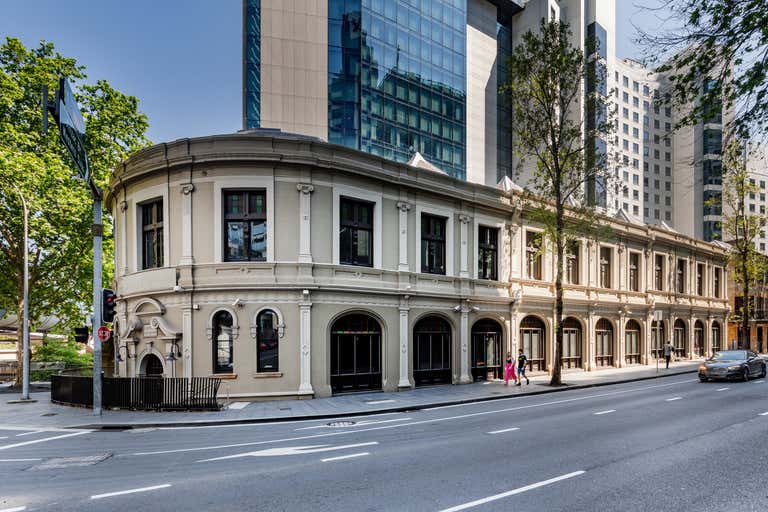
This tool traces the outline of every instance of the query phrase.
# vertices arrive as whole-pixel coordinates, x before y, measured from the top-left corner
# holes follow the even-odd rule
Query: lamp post
[[[14,183],[13,186],[21,199],[23,210],[24,250],[23,294],[23,337],[22,360],[22,393],[21,400],[25,401],[30,399],[29,394],[29,326],[29,299],[28,295],[29,291],[28,250],[28,211],[27,204],[23,195],[19,188]]]

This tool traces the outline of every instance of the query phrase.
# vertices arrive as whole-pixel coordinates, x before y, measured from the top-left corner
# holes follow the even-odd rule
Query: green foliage
[[[30,318],[55,315],[63,320],[57,329],[64,331],[81,322],[92,298],[92,246],[90,232],[92,220],[92,202],[86,184],[74,178],[74,166],[60,140],[57,128],[51,119],[48,134],[42,135],[41,100],[43,85],[48,85],[51,96],[58,87],[59,76],[67,76],[75,85],[75,94],[83,110],[87,128],[86,141],[92,175],[100,186],[105,186],[112,170],[130,153],[148,144],[145,134],[148,124],[146,116],[138,110],[138,99],[115,90],[104,79],[91,86],[85,83],[85,68],[74,59],[57,54],[52,43],[41,42],[39,48],[27,49],[18,39],[8,38],[0,47],[0,307],[18,311],[21,302],[24,251],[20,193],[24,196],[29,208]],[[112,271],[111,218],[104,216],[104,282],[108,284]]]
[[[742,137],[759,133],[766,135],[768,116],[768,9],[768,3],[763,0],[656,0],[656,5],[646,4],[649,9],[668,9],[673,13],[668,21],[680,23],[660,33],[643,33],[641,39],[647,48],[647,54],[655,61],[667,60],[658,70],[671,72],[673,102],[691,108],[677,125],[690,125],[707,118],[713,109],[723,106],[734,111],[733,132]],[[704,89],[705,81],[710,79],[721,85],[705,92],[702,100],[698,100]]]
[[[76,343],[70,339],[59,339],[46,337],[42,345],[35,347],[31,355],[31,360],[35,362],[62,362],[69,366],[88,367],[93,365],[92,354],[87,352],[81,354],[80,350],[83,346]]]

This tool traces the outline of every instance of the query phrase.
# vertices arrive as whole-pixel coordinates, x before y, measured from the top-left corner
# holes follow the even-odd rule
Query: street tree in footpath
[[[646,9],[657,12],[659,23],[652,32],[642,31],[639,39],[652,61],[664,63],[657,70],[670,73],[672,102],[686,107],[686,112],[678,121],[678,126],[691,125],[708,118],[713,108],[718,110],[722,99],[723,107],[735,113],[729,131],[741,137],[767,135],[768,121],[768,2],[760,0],[655,0],[645,4]],[[707,81],[712,81],[720,87],[708,87]]]
[[[65,332],[74,325],[81,322],[92,296],[92,246],[91,242],[92,204],[88,188],[82,181],[73,178],[76,172],[53,124],[45,136],[42,132],[41,102],[43,86],[47,85],[52,100],[61,75],[76,83],[76,97],[83,109],[86,123],[86,146],[90,159],[90,171],[101,188],[107,184],[110,173],[123,158],[150,143],[145,136],[148,123],[146,116],[139,111],[137,99],[113,89],[107,81],[100,80],[93,84],[85,84],[85,69],[72,58],[60,55],[51,43],[43,42],[36,48],[27,48],[17,39],[8,37],[0,47],[0,308],[18,311],[19,324],[17,345],[20,352],[22,343],[24,244],[20,192],[26,200],[29,210],[29,261],[30,319],[54,314],[62,320],[59,328]],[[107,283],[112,273],[113,251],[110,219],[106,215],[104,225],[104,276]],[[21,380],[22,369],[19,363],[17,383]]]
[[[525,33],[509,57],[507,79],[499,88],[512,109],[511,126],[517,174],[525,174],[527,178],[524,200],[531,219],[543,227],[541,251],[546,243],[553,247],[556,260],[555,292],[555,352],[550,385],[561,385],[561,367],[563,340],[563,275],[566,249],[577,239],[609,236],[596,219],[596,204],[605,205],[610,179],[604,142],[611,131],[610,113],[606,103],[605,77],[605,66],[596,57],[597,41],[586,41],[590,54],[586,59],[582,50],[571,45],[568,24],[542,21],[538,32]],[[584,94],[585,82],[592,91]]]
[[[740,286],[743,300],[740,310],[736,312],[742,324],[742,334],[748,346],[749,340],[749,323],[751,312],[750,294],[767,271],[765,258],[756,248],[756,242],[767,222],[766,214],[748,211],[747,201],[751,194],[759,194],[759,189],[751,179],[745,160],[746,156],[743,144],[733,138],[726,147],[723,162],[724,173],[722,184],[722,239],[732,247],[729,253],[729,265],[733,270],[733,279]],[[719,207],[720,200],[714,198],[709,201],[711,206]]]

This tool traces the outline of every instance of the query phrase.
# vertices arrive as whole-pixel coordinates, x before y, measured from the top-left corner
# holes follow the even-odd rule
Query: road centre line
[[[340,456],[323,459],[321,459],[321,462],[329,462],[347,459],[355,458],[370,455],[370,453],[368,452],[360,452],[362,453],[358,453]]]
[[[611,410],[607,410],[596,412],[595,411],[594,415],[602,415],[612,413],[617,411],[612,409]]]
[[[759,413],[759,416],[768,416],[768,412],[762,412],[764,413]]]
[[[494,431],[486,432],[489,434],[498,434],[508,432],[515,431],[519,430],[519,427],[510,427],[512,428],[508,428]]]
[[[0,446],[0,450],[4,450],[12,448],[45,442],[66,438],[77,436],[90,433],[92,431],[86,430],[62,435],[39,439],[7,445]]]
[[[680,400],[683,398],[679,396],[675,397],[674,397],[666,399],[665,401],[669,402],[673,401]]]
[[[0,509],[0,512],[21,512],[25,510],[26,510],[26,506],[20,506],[18,507],[8,508],[4,509]]]
[[[330,437],[397,428],[448,421],[467,418],[491,415],[502,413],[574,402],[603,397],[612,396],[688,383],[699,380],[690,378],[689,380],[610,392],[581,397],[577,397],[553,401],[478,412],[441,418],[428,419],[401,424],[383,425],[360,429],[331,432],[287,438],[240,443],[225,445],[219,445],[144,452],[137,452],[120,456],[137,456],[154,455],[234,448],[267,444],[289,442],[326,437]]]
[[[99,499],[116,496],[150,491],[155,490],[171,487],[171,484],[164,484],[160,485],[141,488],[131,489],[127,490],[101,494],[91,496],[90,499],[94,500]]]
[[[731,389],[728,387],[722,387],[724,388],[720,388],[715,391],[721,392],[719,391],[725,391]]]
[[[0,459],[0,462],[25,462],[40,461],[43,459],[39,458],[21,458],[19,459]]]
[[[511,496],[519,494],[565,480],[584,474],[586,471],[580,470],[539,482],[498,494],[456,506],[441,510],[440,512],[457,512],[471,508]]]

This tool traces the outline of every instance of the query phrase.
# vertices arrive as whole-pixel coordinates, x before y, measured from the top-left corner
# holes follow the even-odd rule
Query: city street
[[[691,374],[649,382],[640,382],[408,412],[332,420],[245,425],[165,428],[121,431],[53,430],[0,430],[0,512],[30,510],[258,510],[422,510],[426,511],[493,510],[589,511],[600,510],[765,510],[768,503],[761,475],[768,469],[762,444],[768,431],[768,386],[765,381],[701,383]]]

